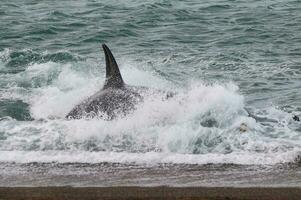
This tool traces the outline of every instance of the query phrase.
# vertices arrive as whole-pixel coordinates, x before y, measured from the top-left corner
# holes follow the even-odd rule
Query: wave
[[[109,163],[132,164],[136,164],[152,166],[160,164],[188,164],[192,165],[199,164],[197,165],[214,164],[223,164],[252,165],[268,165],[296,163],[300,155],[300,152],[281,153],[276,153],[268,155],[261,153],[248,154],[237,152],[239,153],[223,154],[212,154],[200,155],[182,154],[160,153],[155,152],[141,153],[127,153],[123,152],[119,153],[113,152],[91,152],[81,151],[73,152],[51,151],[35,151],[31,152],[23,151],[0,151],[0,162],[8,162],[29,163],[51,163],[55,162],[60,163],[87,163],[91,164],[98,163]]]
[[[5,70],[3,66],[1,72],[1,73],[10,72],[15,72],[24,71],[24,67],[34,64],[52,62],[59,63],[63,63],[79,61],[80,57],[69,52],[65,51],[52,53],[48,52],[38,52],[30,49],[18,50],[5,49],[4,51],[0,52],[0,59],[3,65],[5,66]]]
[[[298,126],[293,123],[289,114],[273,107],[265,108],[263,112],[252,110],[255,114],[263,116],[269,119],[262,122],[256,122],[245,110],[244,98],[239,92],[239,88],[233,83],[216,83],[208,84],[198,81],[193,81],[183,87],[178,87],[158,75],[138,69],[133,63],[125,62],[121,71],[128,84],[135,85],[142,85],[159,89],[176,91],[177,95],[169,100],[163,100],[155,93],[148,95],[135,112],[123,118],[110,121],[105,121],[97,119],[87,120],[65,120],[64,117],[76,104],[100,89],[104,81],[103,75],[93,63],[60,63],[48,62],[29,65],[24,71],[16,76],[7,76],[8,80],[17,82],[15,86],[10,85],[1,92],[0,100],[12,100],[19,105],[18,100],[26,102],[27,108],[23,108],[32,117],[31,122],[24,118],[21,122],[16,116],[2,117],[0,124],[0,153],[7,156],[0,156],[2,162],[95,162],[180,163],[197,164],[220,163],[251,164],[270,164],[292,162],[299,154],[301,147],[298,143],[301,137],[297,130]],[[246,127],[246,131],[239,130],[242,124]]]
[[[257,121],[253,118],[248,116],[244,97],[235,83],[207,83],[195,80],[181,85],[168,81],[164,73],[154,73],[138,67],[141,63],[130,62],[124,59],[121,70],[124,80],[131,85],[141,85],[157,89],[176,92],[177,96],[163,101],[159,94],[153,93],[146,96],[144,103],[138,106],[136,111],[125,117],[111,121],[105,121],[97,119],[87,120],[64,120],[66,115],[74,106],[100,89],[104,81],[104,62],[100,66],[93,60],[84,60],[69,52],[41,53],[30,50],[15,51],[7,49],[0,54],[1,85],[0,102],[0,154],[8,154],[0,162],[138,162],[205,164],[211,163],[258,164],[269,164],[293,162],[298,156],[301,149],[299,142],[301,138],[299,125],[291,120],[291,115],[271,105],[260,110],[250,107],[251,112],[261,117],[262,121]],[[241,130],[242,124],[245,130]]]

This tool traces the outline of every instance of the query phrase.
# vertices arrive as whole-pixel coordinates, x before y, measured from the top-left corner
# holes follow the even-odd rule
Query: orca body
[[[99,117],[107,120],[111,120],[117,117],[121,117],[126,115],[135,109],[137,104],[143,101],[143,97],[142,93],[147,91],[149,89],[145,87],[128,86],[130,85],[125,84],[120,73],[119,68],[115,59],[109,48],[104,44],[102,46],[104,51],[106,63],[106,80],[104,85],[102,89],[98,92],[73,108],[66,116],[67,119],[79,119],[84,117],[87,118]]]

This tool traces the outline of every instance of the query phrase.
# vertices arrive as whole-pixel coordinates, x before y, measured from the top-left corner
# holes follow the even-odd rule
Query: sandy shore
[[[70,199],[74,200],[85,199],[130,199],[183,199],[188,200],[192,199],[194,200],[198,199],[211,200],[233,199],[237,200],[240,199],[251,200],[255,199],[276,200],[285,199],[296,200],[300,200],[301,196],[301,188],[235,188],[213,187],[205,188],[207,187],[0,187],[0,200],[9,199],[16,200],[14,199],[49,200],[53,199],[58,200],[65,200]]]

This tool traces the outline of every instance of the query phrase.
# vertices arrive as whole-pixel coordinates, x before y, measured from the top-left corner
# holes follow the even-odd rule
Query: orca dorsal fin
[[[108,47],[104,44],[102,46],[104,51],[106,63],[106,80],[104,86],[104,88],[110,88],[108,87],[115,88],[119,88],[124,86],[124,83],[122,77],[120,73],[119,68],[115,59],[112,53]]]

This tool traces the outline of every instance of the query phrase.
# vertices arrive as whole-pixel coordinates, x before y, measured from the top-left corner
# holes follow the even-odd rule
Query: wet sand
[[[172,199],[195,200],[199,199],[204,200],[212,200],[233,199],[238,200],[242,199],[247,200],[259,199],[270,200],[282,200],[286,199],[295,200],[300,200],[301,196],[301,188],[242,188],[220,187],[146,187],[0,187],[0,200],[10,199],[15,200],[24,199],[39,200],[66,200],[70,199],[74,200],[85,199],[105,199],[109,200],[114,199]]]

